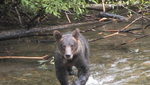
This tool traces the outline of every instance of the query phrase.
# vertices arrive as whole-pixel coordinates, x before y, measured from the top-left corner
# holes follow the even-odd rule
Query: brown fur
[[[72,66],[75,66],[78,70],[78,80],[73,83],[73,85],[85,85],[87,80],[88,80],[89,74],[89,48],[88,43],[84,37],[80,34],[80,30],[78,29],[77,29],[70,34],[66,34],[62,35],[59,31],[54,31],[54,36],[56,40],[56,47],[54,57],[56,73],[58,79],[61,84],[62,85],[69,85],[68,83],[68,79],[67,75],[73,73],[72,68]]]

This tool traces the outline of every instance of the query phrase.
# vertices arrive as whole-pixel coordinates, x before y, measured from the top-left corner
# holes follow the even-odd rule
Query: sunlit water
[[[148,37],[141,39],[138,40],[126,45],[122,46],[118,46],[118,45],[135,37],[137,36],[129,35],[127,36],[115,36],[93,42],[90,43],[91,52],[90,61],[90,65],[91,75],[86,85],[149,85],[150,83],[150,38]],[[46,68],[41,67],[41,64],[37,61],[39,60],[17,59],[2,59],[4,60],[0,60],[0,85],[59,85],[59,83],[55,75],[54,65],[49,64],[51,63],[46,63]],[[48,54],[52,55],[53,54],[54,42],[50,43],[39,43],[35,40],[46,40],[48,41],[54,39],[51,37],[32,37],[30,38],[26,38],[13,40],[3,41],[0,42],[0,52],[1,50],[0,56],[43,56]],[[106,29],[116,29],[124,26],[126,26],[119,23],[114,23],[106,26],[100,27],[96,29],[98,31],[83,33],[88,39],[91,39],[95,37],[100,37],[102,36],[97,34],[99,30]],[[137,27],[140,25],[136,24],[133,28]],[[81,29],[84,29],[88,27],[86,27],[81,27]],[[71,83],[71,79],[75,77],[71,77],[70,80]],[[28,40],[32,40],[33,41],[28,41]],[[107,35],[109,34],[104,34]]]

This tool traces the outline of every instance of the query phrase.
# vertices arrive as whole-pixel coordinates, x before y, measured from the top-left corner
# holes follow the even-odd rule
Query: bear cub
[[[68,80],[68,75],[70,75],[74,74],[73,69],[72,71],[72,66],[75,66],[77,68],[78,72],[78,79],[71,85],[85,85],[88,79],[90,74],[89,69],[89,46],[87,41],[83,35],[81,34],[79,29],[75,29],[72,33],[64,34],[62,34],[58,31],[57,30],[53,32],[54,38],[55,36],[56,44],[54,56],[54,60],[55,64],[56,75],[61,85],[69,85]]]

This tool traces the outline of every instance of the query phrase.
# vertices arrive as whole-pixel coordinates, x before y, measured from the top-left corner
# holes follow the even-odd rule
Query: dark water
[[[91,75],[86,85],[149,85],[150,83],[150,38],[148,37],[143,38],[135,41],[129,44],[122,46],[118,46],[119,44],[124,43],[124,42],[139,36],[140,35],[135,35],[127,34],[127,36],[118,35],[104,39],[99,40],[95,42],[91,42],[90,44],[91,52],[90,63]],[[0,85],[59,85],[59,83],[55,75],[54,65],[53,65],[48,62],[42,65],[37,61],[39,60],[19,59],[3,59],[1,60],[0,61]],[[0,41],[0,56],[43,56],[48,54],[51,55],[53,54],[54,42],[50,43],[50,41],[54,39],[51,37],[31,37],[29,38],[24,38],[12,40],[4,41]],[[83,33],[86,37],[86,38],[91,39],[95,37],[102,37],[100,36],[111,34],[109,33],[103,33],[103,35],[99,35],[101,34],[97,31],[111,29],[120,29],[127,25],[127,23],[113,23],[97,28],[96,31]],[[141,27],[141,24],[137,23],[139,24],[135,24],[130,27],[131,28]],[[89,26],[78,27],[78,28],[83,30],[84,29],[92,27],[93,25]],[[74,80],[74,75],[73,77],[69,77],[70,81]],[[60,30],[63,32],[70,31],[65,29],[66,30]],[[150,32],[148,29],[144,32],[146,33]]]

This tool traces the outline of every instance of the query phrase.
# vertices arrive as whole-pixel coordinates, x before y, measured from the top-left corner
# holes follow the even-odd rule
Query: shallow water
[[[91,75],[86,85],[149,85],[150,81],[150,38],[148,37],[143,38],[135,41],[129,44],[122,46],[117,46],[120,44],[133,38],[139,36],[134,36],[130,34],[127,34],[127,36],[124,36],[118,35],[104,39],[99,40],[95,42],[91,42],[90,45],[91,50],[90,63]],[[20,59],[3,59],[1,60],[0,61],[0,85],[59,85],[59,83],[55,75],[54,65],[50,64],[49,62],[45,63],[46,64],[44,65],[49,67],[45,67],[38,62],[38,60]],[[2,41],[0,41],[0,56],[43,56],[48,54],[51,55],[53,54],[54,42],[40,42],[43,41],[49,41],[53,40],[53,37],[32,37],[28,38],[24,38],[12,40]],[[93,39],[95,37],[101,37],[102,35],[98,35],[98,31],[102,30],[113,29],[120,29],[127,25],[127,23],[111,23],[113,24],[108,24],[104,26],[97,28],[96,31],[83,33],[84,36],[89,39]],[[87,26],[77,27],[83,30],[84,29],[92,27],[93,25],[91,26]],[[132,28],[141,27],[141,25],[139,24],[134,24],[134,25],[129,28]],[[66,30],[61,30],[62,32],[69,31],[69,29],[64,29]],[[74,77],[69,77],[70,81],[74,79]],[[103,33],[103,35],[108,35],[110,33]],[[150,32],[148,29],[146,33]]]

